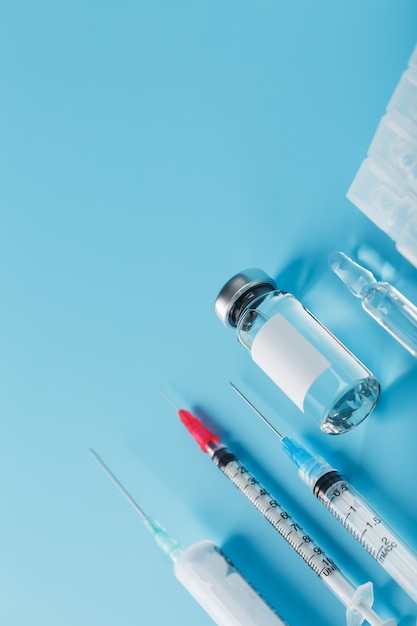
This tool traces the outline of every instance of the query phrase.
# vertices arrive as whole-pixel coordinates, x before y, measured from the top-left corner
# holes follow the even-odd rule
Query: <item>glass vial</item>
[[[225,326],[236,328],[238,341],[250,351],[253,360],[302,411],[312,417],[319,425],[321,430],[329,434],[339,434],[349,431],[365,419],[375,406],[379,396],[379,384],[376,378],[291,294],[276,289],[275,281],[261,270],[253,268],[244,271],[231,278],[224,286],[216,298],[215,311]]]

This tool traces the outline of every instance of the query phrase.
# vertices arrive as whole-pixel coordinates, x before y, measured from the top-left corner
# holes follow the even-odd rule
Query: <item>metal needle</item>
[[[122,494],[131,505],[136,511],[144,520],[148,517],[141,507],[137,503],[107,466],[104,462],[94,450],[90,449],[90,453],[95,460]]]
[[[244,401],[263,421],[281,440],[285,437],[267,420],[267,419],[248,399],[233,383],[229,381],[230,384],[233,389]]]

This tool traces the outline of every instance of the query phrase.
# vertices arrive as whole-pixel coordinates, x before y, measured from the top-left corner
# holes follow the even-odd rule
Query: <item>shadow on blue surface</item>
[[[310,619],[321,621],[322,617],[300,592],[294,590],[287,580],[284,573],[278,573],[262,556],[253,543],[245,537],[236,535],[225,542],[223,549],[242,573],[249,572],[250,583],[255,587],[260,594],[278,613],[285,620],[290,620],[289,607],[291,607],[292,624],[301,624]]]

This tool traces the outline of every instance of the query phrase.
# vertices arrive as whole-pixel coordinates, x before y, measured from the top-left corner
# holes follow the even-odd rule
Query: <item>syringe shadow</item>
[[[242,535],[234,535],[221,547],[227,555],[239,570],[249,579],[251,584],[270,606],[271,605],[282,618],[292,624],[317,623],[323,624],[323,618],[298,590],[294,589],[288,582],[284,574],[271,567],[255,547],[252,542]]]
[[[405,353],[405,357],[402,362],[402,371],[398,371],[396,376],[387,384],[383,387],[379,404],[380,407],[386,410],[391,410],[397,414],[401,408],[401,403],[404,404],[408,400],[415,399],[415,391],[417,387],[417,359],[412,357],[410,354]],[[388,390],[391,393],[387,394]]]

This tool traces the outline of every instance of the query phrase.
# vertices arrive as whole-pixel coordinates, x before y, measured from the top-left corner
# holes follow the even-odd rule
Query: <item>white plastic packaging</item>
[[[417,267],[417,46],[409,61],[409,67],[403,74],[387,106],[387,114],[381,120],[368,151],[368,158],[364,160],[347,193],[347,197],[366,215],[394,241],[399,252],[411,263]]]

